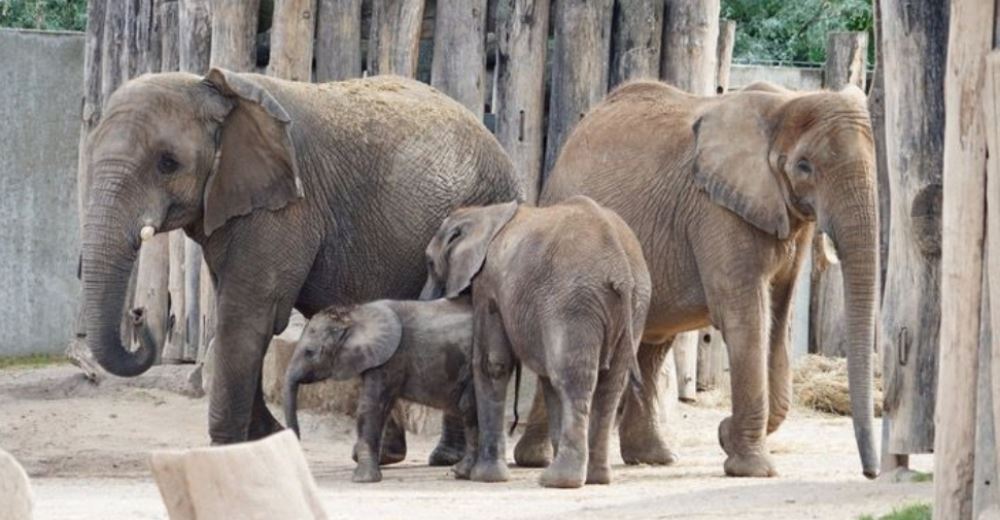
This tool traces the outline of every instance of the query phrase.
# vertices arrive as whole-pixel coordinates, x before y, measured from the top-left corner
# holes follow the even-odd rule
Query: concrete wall
[[[730,88],[734,90],[742,88],[756,81],[769,81],[793,90],[816,90],[822,88],[823,82],[823,68],[804,68],[773,66],[747,65],[735,65],[731,66]]]
[[[82,91],[84,39],[81,33],[59,33],[0,29],[0,356],[63,351],[71,335],[76,312],[79,286],[76,276],[79,247],[76,187],[76,177]]]

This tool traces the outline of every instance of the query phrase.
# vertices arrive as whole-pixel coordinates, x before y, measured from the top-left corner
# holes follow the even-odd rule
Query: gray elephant
[[[422,297],[456,297],[471,287],[474,311],[473,375],[479,422],[479,452],[470,478],[479,481],[504,481],[509,479],[503,425],[507,384],[514,364],[519,362],[540,376],[542,391],[553,412],[549,414],[553,442],[557,447],[555,460],[541,475],[540,484],[549,487],[578,487],[585,483],[606,484],[612,480],[608,454],[609,435],[626,381],[640,386],[636,356],[651,290],[648,271],[637,239],[621,218],[585,197],[574,197],[557,206],[538,208],[509,203],[458,210],[446,219],[427,247],[429,277]]]
[[[262,360],[271,337],[285,328],[293,307],[308,317],[326,306],[390,298],[416,298],[425,277],[424,247],[445,216],[455,207],[519,199],[522,193],[505,152],[477,118],[457,103],[423,83],[395,77],[379,77],[324,84],[294,83],[264,76],[213,69],[205,78],[183,73],[150,74],[128,82],[111,96],[103,117],[87,144],[92,185],[84,225],[82,268],[88,344],[101,366],[116,376],[136,376],[149,368],[156,355],[152,348],[129,351],[120,340],[119,327],[128,280],[142,237],[179,228],[201,245],[217,295],[216,357],[209,411],[209,427],[212,443],[231,443],[263,436],[281,428],[265,407],[261,387]],[[444,427],[451,444],[438,446],[432,463],[454,463],[464,452],[461,419],[449,416]],[[392,460],[401,460],[406,449],[400,434],[387,450]]]
[[[790,406],[789,325],[795,283],[816,225],[833,239],[842,259],[852,416],[864,475],[874,478],[878,469],[873,434],[872,368],[878,268],[878,227],[874,148],[865,95],[854,86],[839,92],[794,93],[768,84],[757,84],[743,91],[719,97],[696,97],[660,82],[641,81],[620,87],[584,117],[569,136],[539,200],[545,206],[583,193],[619,213],[637,235],[649,264],[654,289],[638,358],[644,379],[658,375],[673,336],[712,324],[721,330],[729,349],[733,402],[732,416],[720,423],[719,440],[727,454],[725,473],[736,476],[772,476],[776,472],[765,445],[766,435],[778,429]],[[620,428],[622,456],[627,463],[669,463],[675,459],[660,430],[657,385],[648,384],[641,400],[628,396]],[[524,465],[546,464],[549,456],[543,403],[536,400],[526,433],[515,450],[515,460]]]
[[[305,327],[287,369],[284,405],[287,425],[298,433],[297,398],[299,384],[319,382],[326,379],[345,380],[361,375],[362,388],[357,411],[357,442],[354,450],[358,465],[353,475],[354,482],[377,482],[382,479],[379,467],[383,431],[396,401],[400,398],[442,410],[463,418],[466,440],[466,454],[453,470],[458,478],[467,478],[474,462],[476,439],[476,414],[471,372],[469,368],[472,351],[472,308],[468,297],[454,300],[416,301],[382,300],[359,305],[330,307],[314,315]]]

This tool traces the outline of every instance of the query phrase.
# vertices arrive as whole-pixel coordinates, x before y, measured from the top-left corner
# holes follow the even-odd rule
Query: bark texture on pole
[[[977,372],[985,209],[986,130],[982,113],[992,114],[988,119],[992,125],[1000,124],[996,110],[983,109],[984,77],[994,76],[984,72],[985,57],[992,46],[994,14],[994,0],[952,0],[951,5],[947,63],[944,88],[946,113],[944,152],[941,285],[941,321],[937,400],[948,406],[938,406],[935,411],[934,518],[971,518],[974,460]],[[998,82],[991,82],[985,97],[995,104]],[[990,68],[1000,76],[1000,69]]]
[[[824,72],[824,87],[831,90],[839,90],[849,84],[854,84],[864,90],[866,85],[867,33],[862,32],[830,32],[828,36],[826,48],[826,62]]]
[[[535,203],[541,188],[545,110],[545,72],[550,5],[549,0],[502,0],[497,9],[498,48],[495,69],[495,89],[496,137],[512,159],[515,172],[519,175],[528,202]]]
[[[318,0],[315,50],[316,68],[316,82],[322,82],[344,80],[361,76],[361,34],[362,0]]]
[[[892,196],[888,258],[881,316],[880,347],[884,355],[885,413],[891,422],[887,451],[892,454],[930,453],[934,444],[934,411],[940,317],[941,216],[945,113],[943,97],[948,25],[947,5],[939,3],[910,4],[904,0],[883,0],[884,60],[879,65],[885,71],[885,131],[889,186]]]
[[[1000,51],[993,51],[987,59],[986,72],[986,87],[984,97],[984,123],[986,127],[988,155],[986,189],[987,222],[995,224],[1000,222],[1000,129],[995,125],[1000,125]],[[990,324],[1000,324],[1000,303],[993,306],[992,302],[1000,302],[1000,232],[987,233],[987,243],[985,248],[987,257],[986,275],[988,280],[988,297],[984,296],[983,300],[990,302]],[[991,338],[991,379],[994,435],[1000,435],[1000,334],[994,334]],[[1000,460],[996,455],[990,463],[995,467],[1000,466]],[[994,447],[1000,457],[1000,450],[996,450],[996,446],[1000,446],[1000,438],[994,437]],[[1000,18],[1000,10],[994,14]],[[996,35],[995,39],[1000,39],[1000,35]]]
[[[313,45],[315,25],[316,0],[277,0],[275,4],[270,41],[270,58],[267,71],[268,75],[290,80],[308,82],[312,80]]]
[[[663,39],[663,2],[651,2],[647,0],[616,0],[613,15],[609,90],[628,80],[643,78],[655,79],[659,77],[661,54],[661,47]]]
[[[993,508],[993,514],[1000,510],[1000,488],[996,484],[998,475],[996,434],[993,409],[994,405],[992,377],[992,364],[991,296],[987,282],[988,274],[984,273],[980,335],[978,355],[977,386],[977,414],[973,503],[973,519],[991,518],[982,515]]]
[[[720,7],[720,0],[667,0],[664,19],[663,41],[660,77],[666,82],[696,95],[712,95],[716,90],[715,76],[717,55],[716,48],[718,42]]]
[[[372,13],[367,56],[367,75],[394,74],[409,77],[415,77],[418,63],[421,31],[424,11],[424,0],[372,0]]]
[[[211,57],[212,39],[212,25],[210,0],[179,0],[179,31],[181,35],[179,45],[179,67],[181,71],[202,75],[208,72]]]
[[[608,66],[613,0],[599,0],[591,2],[564,1],[555,3],[555,37],[552,60],[551,83],[544,176],[551,170],[566,139],[575,125],[591,107],[603,99],[608,82]]]
[[[724,94],[729,90],[730,76],[734,45],[735,43],[735,34],[737,26],[736,22],[731,20],[721,20],[720,23],[717,47],[716,76],[716,94]]]
[[[180,41],[179,24],[179,0],[162,0],[158,10],[158,15],[160,20],[161,36],[161,71],[180,71],[179,64]]]
[[[100,121],[102,104],[102,60],[104,40],[105,8],[106,0],[89,0],[87,7],[87,23],[85,38],[82,119],[78,163],[78,206],[81,217],[85,214],[89,192],[89,177],[87,169],[89,158],[86,153],[86,142],[90,133]],[[83,218],[81,218],[81,231]]]
[[[437,0],[436,5],[434,32],[434,48],[431,77],[431,84],[466,107],[482,120],[484,112],[485,94],[485,29],[487,5],[487,0]]]
[[[872,43],[875,47],[875,66],[872,83],[868,95],[868,106],[875,144],[878,191],[879,195],[880,265],[880,296],[884,291],[888,261],[889,236],[891,223],[890,206],[891,196],[886,148],[885,107],[885,85],[884,42],[883,37],[884,31],[882,0],[873,0],[874,27],[875,39]]]
[[[211,7],[212,32],[211,51],[211,66],[224,68],[234,71],[252,71],[255,65],[255,48],[260,0],[212,0]]]
[[[105,7],[105,17],[102,44],[102,55],[100,63],[101,69],[101,94],[102,104],[106,103],[111,94],[123,83],[126,78],[126,71],[122,69],[123,57],[127,48],[124,42],[126,37],[125,24],[125,17],[128,0],[107,0]]]

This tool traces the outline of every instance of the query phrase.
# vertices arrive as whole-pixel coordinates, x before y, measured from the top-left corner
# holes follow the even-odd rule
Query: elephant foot
[[[731,416],[721,420],[718,429],[718,438],[720,446],[728,456],[732,456],[734,453],[730,446]]]
[[[379,465],[391,465],[402,461],[405,459],[406,451],[406,445],[404,440],[401,451],[397,447],[397,452],[390,451],[388,446],[383,446],[380,456]],[[358,462],[356,447],[352,452],[351,461]]]
[[[580,461],[567,458],[558,458],[544,470],[539,481],[542,486],[556,488],[578,488],[584,485],[586,474],[585,469]]]
[[[677,462],[679,458],[676,453],[672,451],[659,433],[655,431],[649,431],[640,436],[621,435],[621,443],[620,450],[623,461],[630,465],[644,464],[655,465],[671,465]]]
[[[461,445],[449,444],[443,436],[429,457],[429,466],[449,466],[454,465],[462,460],[465,450],[464,441]]]
[[[515,446],[514,455],[514,459],[516,464],[521,467],[546,467],[551,463],[553,456],[553,449],[549,438],[546,432],[538,432],[529,425],[524,434]]]
[[[607,485],[611,483],[611,467],[607,464],[603,464],[601,465],[592,465],[588,468],[586,478],[586,484],[591,485],[589,484]]]
[[[472,456],[466,455],[463,459],[452,467],[452,471],[454,474],[456,479],[463,480],[469,480],[475,464],[475,458]]]
[[[247,440],[251,441],[261,439],[283,430],[284,428],[278,421],[268,414],[264,419],[259,421],[254,420],[251,425],[248,432]]]
[[[726,475],[736,477],[772,477],[777,476],[777,472],[774,467],[772,462],[768,456],[763,454],[736,454],[728,456],[724,464],[724,468]]]
[[[352,477],[352,481],[358,483],[369,483],[380,482],[382,479],[382,475],[378,466],[362,466],[358,465],[355,470]]]
[[[470,476],[471,480],[479,482],[504,482],[509,480],[510,476],[509,470],[504,462],[500,460],[487,461],[489,462],[480,461],[476,463],[471,472]]]

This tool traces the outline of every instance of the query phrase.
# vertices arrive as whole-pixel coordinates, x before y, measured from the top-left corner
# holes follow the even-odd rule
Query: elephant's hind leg
[[[437,445],[429,457],[429,466],[450,466],[455,464],[461,460],[465,452],[466,440],[462,417],[447,412],[443,414],[442,423],[442,434]]]
[[[622,396],[627,368],[624,364],[625,359],[616,359],[614,367],[599,374],[596,390],[594,394],[590,417],[589,432],[589,457],[586,484],[611,484],[611,468],[609,462],[609,448],[611,431],[613,427],[617,408]],[[626,358],[620,353],[617,358]]]
[[[546,409],[541,379],[539,378],[530,413],[527,421],[525,430],[515,447],[514,454],[515,463],[522,467],[543,467],[548,466],[552,459],[553,453],[551,444],[549,440],[548,415]]]
[[[669,352],[670,342],[658,345],[644,343],[640,345],[638,352],[638,362],[644,384],[640,397],[630,392],[624,397],[625,405],[620,426],[619,425],[621,455],[626,464],[641,464],[668,465],[677,462],[677,455],[669,447],[663,427],[665,418],[663,365]]]
[[[769,398],[767,433],[771,434],[783,423],[789,411],[791,402],[791,374],[789,356],[790,341],[791,301],[794,288],[794,279],[784,286],[775,288],[772,294],[772,300],[774,320],[771,330],[770,350],[768,360],[768,368],[769,382],[768,386]]]

